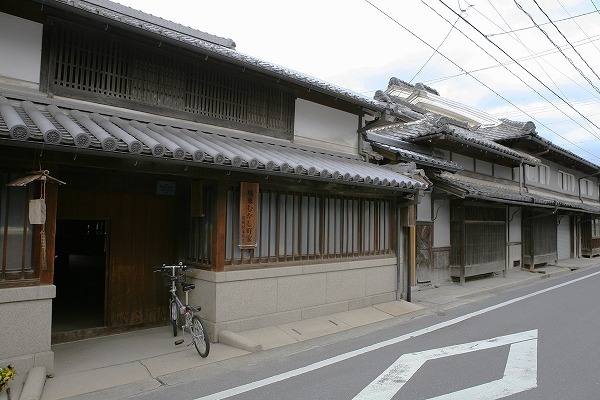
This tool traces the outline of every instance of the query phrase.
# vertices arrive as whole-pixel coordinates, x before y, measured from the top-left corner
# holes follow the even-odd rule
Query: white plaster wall
[[[513,180],[513,173],[512,168],[496,164],[494,166],[494,176],[500,178],[506,179],[509,180]]]
[[[558,259],[569,259],[571,256],[571,235],[570,224],[571,216],[559,216],[560,222],[557,227],[557,253]]]
[[[508,207],[508,240],[509,244],[508,251],[508,268],[512,268],[518,260],[518,265],[523,265],[521,258],[522,258],[521,250],[522,248],[522,207]]]
[[[461,154],[456,153],[452,153],[452,161],[453,161],[460,165],[464,170],[469,171],[473,171],[474,169],[474,165],[473,158],[461,155]]]
[[[30,369],[36,366],[45,366],[48,374],[53,374],[54,362],[54,355],[51,349],[52,300],[55,296],[56,290],[54,285],[0,289],[0,349],[0,365],[13,364],[19,373],[25,373]]]
[[[486,175],[491,176],[493,175],[493,170],[492,163],[485,161],[477,159],[475,161],[476,168],[476,172]]]
[[[432,218],[431,211],[431,193],[427,192],[421,196],[420,201],[417,205],[417,221],[425,221],[430,222]]]
[[[3,13],[0,13],[0,76],[12,78],[32,82],[39,83],[41,60],[42,38],[42,32],[43,28],[41,24]]]
[[[305,145],[333,150],[339,152],[348,153],[356,155],[358,152],[358,134],[357,132],[359,120],[358,116],[317,104],[301,99],[297,99],[295,109],[294,136],[294,142]]]
[[[451,245],[450,238],[450,200],[434,200],[434,214],[435,222],[434,220],[433,245],[435,247],[448,247]]]
[[[196,290],[190,292],[190,304],[202,305],[201,315],[205,320],[212,339],[217,338],[220,330],[243,331],[292,322],[369,306],[375,304],[396,300],[397,260],[395,256],[376,259],[296,266],[291,266],[215,273],[209,271],[187,270],[188,281],[196,284]]]

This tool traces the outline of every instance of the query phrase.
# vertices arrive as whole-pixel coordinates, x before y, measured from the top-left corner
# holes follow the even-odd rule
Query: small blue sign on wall
[[[168,181],[158,180],[156,184],[156,194],[158,195],[175,196],[176,192],[176,182],[172,181]]]

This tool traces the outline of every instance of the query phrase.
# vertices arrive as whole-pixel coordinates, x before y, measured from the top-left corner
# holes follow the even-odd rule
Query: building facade
[[[454,278],[464,282],[467,277],[491,273],[504,273],[514,267],[533,269],[539,265],[553,264],[558,260],[599,254],[596,229],[600,208],[597,178],[600,167],[542,138],[532,122],[524,123],[497,118],[439,95],[435,89],[420,84],[412,85],[392,77],[386,91],[377,93],[376,98],[389,104],[390,112],[386,118],[373,123],[364,129],[365,139],[391,163],[412,161],[424,169],[433,183],[433,192],[424,194],[417,206],[417,258],[414,284]]]
[[[187,279],[197,285],[190,302],[200,305],[213,342],[222,330],[247,330],[324,315],[397,299],[403,290],[403,225],[418,193],[429,189],[429,180],[412,163],[391,167],[378,165],[383,158],[366,144],[357,130],[386,111],[386,104],[235,51],[235,42],[188,28],[105,0],[67,1],[7,1],[0,5],[0,251],[0,317],[2,321],[0,363],[11,362],[22,371],[41,364],[53,373],[52,343],[165,324],[167,317],[167,291],[154,269],[164,263],[183,262],[191,267]]]

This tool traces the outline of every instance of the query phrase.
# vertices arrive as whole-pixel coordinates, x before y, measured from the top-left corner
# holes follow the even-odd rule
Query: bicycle
[[[180,262],[178,265],[164,265],[154,271],[162,273],[164,285],[170,288],[171,298],[169,302],[169,313],[174,336],[178,336],[178,319],[180,314],[185,315],[185,323],[181,326],[184,336],[186,330],[192,335],[192,342],[188,346],[193,343],[200,356],[204,358],[208,356],[210,349],[210,341],[203,320],[198,316],[193,314],[200,311],[200,307],[196,308],[188,304],[188,292],[196,287],[194,283],[185,283],[185,270],[188,268]],[[181,302],[177,294],[177,283],[179,283],[183,292],[185,293],[185,304]],[[175,346],[184,343],[185,339],[175,340]]]

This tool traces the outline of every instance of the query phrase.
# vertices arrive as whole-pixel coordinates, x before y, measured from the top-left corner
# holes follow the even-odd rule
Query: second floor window
[[[590,196],[594,195],[594,186],[592,181],[587,179],[582,179],[580,185],[581,194]]]
[[[527,166],[526,173],[526,177],[528,181],[536,182],[547,185],[549,182],[549,170],[548,166],[544,165],[539,165],[537,166]]]
[[[575,180],[573,175],[559,170],[558,175],[558,185],[560,189],[568,191],[574,191],[574,180]]]
[[[267,82],[243,70],[217,64],[212,59],[193,54],[184,55],[172,50],[155,47],[127,35],[117,35],[56,21],[52,25],[50,52],[49,90],[56,94],[94,101],[161,114],[246,129],[267,135],[289,139],[293,133],[295,94],[291,91]]]

